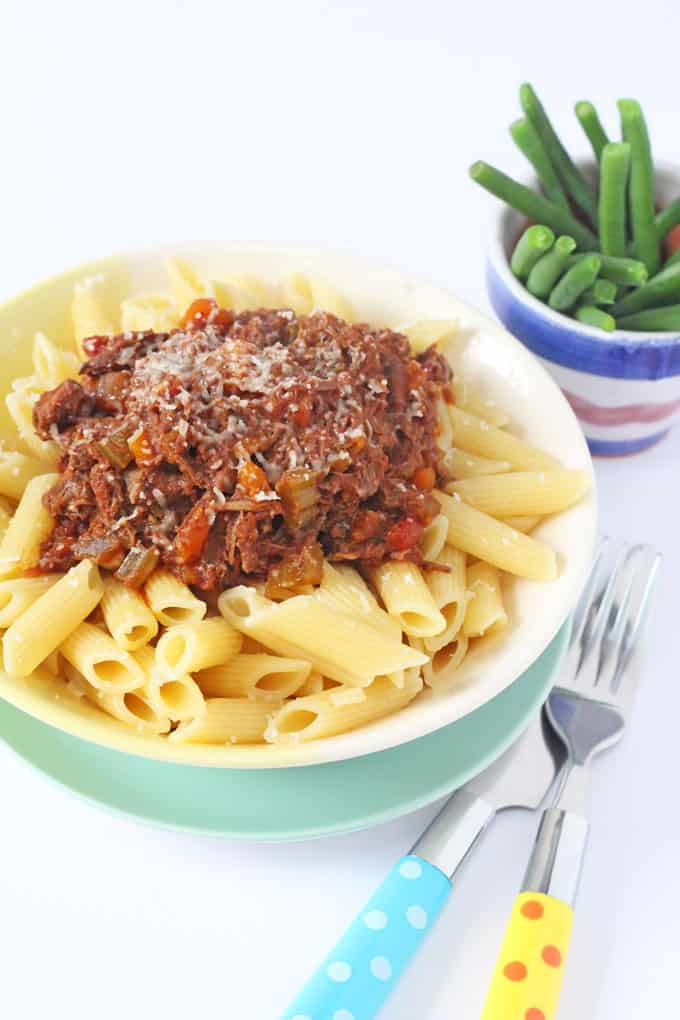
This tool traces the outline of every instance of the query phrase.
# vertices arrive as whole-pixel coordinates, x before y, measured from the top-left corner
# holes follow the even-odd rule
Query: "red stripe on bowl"
[[[562,391],[579,419],[590,424],[604,426],[612,426],[639,423],[653,423],[667,418],[680,410],[680,400],[670,401],[665,403],[628,405],[604,407],[592,403],[566,390]]]

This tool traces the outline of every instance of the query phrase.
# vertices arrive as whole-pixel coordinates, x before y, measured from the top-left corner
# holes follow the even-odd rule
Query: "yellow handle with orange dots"
[[[548,895],[524,891],[516,898],[482,1015],[482,1020],[554,1020],[570,938],[573,921],[573,909],[566,903]]]

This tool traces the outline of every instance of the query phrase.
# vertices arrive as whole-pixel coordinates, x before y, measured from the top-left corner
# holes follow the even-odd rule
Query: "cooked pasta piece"
[[[448,409],[457,448],[494,460],[503,460],[509,462],[515,469],[532,470],[541,470],[555,468],[560,466],[554,458],[506,431],[499,429],[480,418],[453,405],[449,405]]]
[[[349,731],[390,714],[406,706],[422,690],[422,681],[419,676],[411,676],[403,688],[397,688],[388,677],[378,677],[367,687],[359,689],[344,686],[289,701],[273,716],[264,738],[270,743],[289,744],[326,737]]]
[[[463,502],[461,498],[436,491],[436,496],[449,522],[448,543],[511,574],[536,580],[553,580],[557,575],[557,563],[554,551],[542,543],[508,527],[500,521],[483,513]]]
[[[119,647],[112,637],[98,627],[84,621],[63,640],[60,646],[61,653],[87,680],[94,687],[107,693],[132,691],[144,686],[147,680],[144,672],[132,655]],[[56,584],[47,595],[51,594],[57,589]]]
[[[167,570],[156,570],[147,581],[144,587],[145,596],[149,607],[160,623],[167,627],[182,624],[199,622],[205,616],[207,608],[205,602],[195,596],[189,587]]]
[[[298,316],[308,314],[312,311],[313,305],[313,301],[312,292],[308,277],[304,273],[296,272],[287,277],[283,285],[283,294],[285,305],[291,308]]]
[[[178,326],[181,314],[172,298],[163,294],[148,294],[125,300],[121,303],[121,330],[134,332],[152,330],[156,332],[168,332]]]
[[[3,504],[5,503],[0,503],[0,542],[8,527],[13,515],[14,511]]]
[[[218,602],[220,611],[233,626],[265,644],[280,655],[306,659],[323,675],[354,686],[366,686],[376,676],[424,663],[426,657],[401,643],[391,640],[358,617],[339,612],[311,596],[296,596],[276,605],[246,585],[224,591]]]
[[[436,691],[445,691],[454,685],[457,678],[456,674],[462,663],[467,653],[469,645],[469,639],[459,632],[455,639],[435,652],[431,660],[423,668],[423,678],[426,685]]]
[[[361,617],[366,624],[382,632],[388,639],[401,643],[401,628],[398,621],[380,607],[375,597],[362,577],[354,568],[341,564],[334,564],[324,561],[322,582],[314,592],[315,597],[330,607],[349,614]]]
[[[424,643],[425,650],[431,654],[455,639],[462,625],[467,601],[466,574],[466,554],[450,546],[446,546],[439,555],[437,562],[449,568],[448,572],[432,571],[426,575],[426,580],[434,601],[446,622],[445,628],[437,635],[425,638]]]
[[[424,561],[436,561],[438,558],[445,544],[448,530],[448,522],[446,518],[443,514],[438,514],[426,527],[423,534],[421,549]]]
[[[45,465],[38,459],[20,452],[7,450],[0,447],[0,494],[15,500],[20,500],[30,480],[45,472]]]
[[[101,281],[96,278],[92,278],[75,284],[71,311],[77,352],[80,357],[86,357],[82,345],[83,340],[93,335],[113,335],[116,331],[115,323],[111,322],[96,294],[97,284]]]
[[[213,290],[211,284],[194,267],[189,261],[179,258],[170,258],[165,265],[170,281],[174,301],[181,314],[199,297],[213,295]]]
[[[211,289],[219,307],[239,313],[245,310],[261,307],[254,294],[241,286],[234,280],[214,279],[211,283]]]
[[[43,505],[42,498],[58,479],[58,474],[43,474],[32,479],[28,482],[17,508],[0,543],[0,578],[17,577],[38,563],[41,544],[51,532],[53,527],[53,519]]]
[[[171,721],[169,716],[160,712],[150,703],[143,689],[124,692],[107,693],[93,688],[94,699],[101,708],[110,715],[141,733],[157,734],[161,735],[169,733],[171,726]]]
[[[389,561],[371,571],[371,578],[390,615],[398,619],[402,629],[408,635],[418,637],[428,637],[440,633],[446,626],[445,618],[439,610],[418,566],[408,562]]]
[[[241,634],[224,619],[218,617],[187,624],[179,624],[167,630],[159,640],[156,649],[156,667],[163,677],[170,681],[187,674],[225,663],[240,650],[242,641]]]
[[[312,670],[307,679],[298,689],[295,696],[298,698],[308,695],[317,693],[324,690],[325,680],[318,671]],[[331,685],[336,681],[330,681]]]
[[[500,578],[497,569],[481,561],[469,567],[467,573],[467,586],[470,596],[466,609],[462,632],[468,638],[482,636],[493,628],[497,631],[507,626],[508,618],[504,605]]]
[[[8,628],[53,585],[63,576],[59,574],[53,574],[36,577],[22,578],[0,581],[0,628]]]
[[[220,307],[233,308],[238,311],[242,309],[236,304],[225,304],[221,299],[220,287],[235,288],[240,298],[245,299],[247,303],[244,307],[253,309],[262,308],[274,308],[281,307],[282,301],[278,290],[275,286],[266,283],[257,276],[250,274],[242,274],[229,277],[225,280],[214,280],[215,296]],[[225,289],[225,297],[229,297],[229,291]]]
[[[63,350],[52,341],[43,333],[39,332],[35,334],[33,346],[33,364],[35,373],[43,390],[51,389],[70,378],[76,378],[79,372],[79,361],[73,352]]]
[[[253,701],[247,698],[207,698],[204,713],[193,721],[181,723],[168,739],[174,743],[227,744],[238,744],[259,743],[263,741],[265,732],[273,707],[266,703]]]
[[[412,354],[421,354],[434,344],[438,344],[455,337],[459,327],[458,319],[421,319],[406,326],[398,326],[397,332],[402,333],[409,338]]]
[[[55,649],[43,662],[41,665],[45,669],[55,677],[59,677],[61,674],[61,663],[62,661],[58,649]]]
[[[102,597],[103,585],[97,566],[92,561],[84,560],[71,569],[52,585],[10,625],[3,638],[4,661],[7,672],[16,676],[27,676],[66,640],[94,609]]]
[[[502,521],[509,527],[526,534],[531,532],[539,523],[542,518],[538,515],[524,515],[505,518]]]
[[[173,722],[193,719],[202,714],[205,708],[205,699],[198,685],[191,676],[185,675],[173,680],[166,680],[157,667],[155,659],[155,649],[148,644],[131,653],[146,675],[146,682],[140,690],[146,700],[158,715],[169,717]]]
[[[116,642],[126,651],[133,651],[155,639],[159,629],[157,620],[140,594],[114,578],[109,578],[106,582],[101,608],[108,629]]]
[[[457,406],[499,428],[508,424],[509,416],[498,405],[496,401],[484,397],[464,380],[455,376],[452,385]]]
[[[310,662],[263,654],[237,654],[227,663],[197,673],[196,681],[206,697],[248,697],[257,701],[278,703],[295,694],[310,676],[311,666]]]
[[[503,473],[510,471],[512,467],[509,461],[499,460],[492,460],[454,447],[444,453],[442,459],[443,466],[449,476],[456,479],[461,479]],[[450,490],[447,484],[445,491]]]
[[[437,402],[438,435],[436,440],[438,448],[444,453],[451,449],[453,438],[453,430],[447,404],[442,400]]]
[[[456,482],[446,488],[450,495],[457,492],[465,502],[494,517],[506,517],[516,515],[542,515],[560,512],[575,504],[585,495],[590,485],[590,480],[586,471],[561,469],[535,472],[516,472],[468,479]]]
[[[314,274],[309,274],[308,279],[311,290],[312,302],[312,311],[321,311],[328,312],[350,323],[355,322],[355,313],[350,303],[333,287],[325,279]]]
[[[402,669],[391,673],[387,675],[387,679],[397,688],[401,689],[405,686],[406,680],[406,670]]]
[[[58,460],[59,450],[57,444],[51,440],[43,440],[38,437],[33,425],[33,408],[43,388],[36,375],[15,380],[12,384],[12,391],[5,396],[6,406],[13,421],[22,444],[31,454],[43,462],[43,470],[55,466]]]

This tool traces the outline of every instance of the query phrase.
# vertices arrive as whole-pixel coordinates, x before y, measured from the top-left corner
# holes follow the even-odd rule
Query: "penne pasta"
[[[7,672],[15,676],[27,676],[65,641],[96,607],[103,594],[103,585],[97,566],[91,561],[85,560],[72,568],[34,601],[10,626],[3,638],[4,661]]]
[[[7,450],[0,447],[0,494],[15,500],[20,500],[29,482],[35,477],[44,473],[46,465],[36,458],[20,452]]]
[[[462,479],[508,472],[512,469],[511,462],[492,460],[453,447],[445,452],[442,458],[442,464],[448,476],[457,479]],[[444,490],[449,491],[448,484]]]
[[[155,570],[144,586],[144,593],[149,607],[159,622],[168,628],[178,624],[194,623],[203,619],[207,610],[205,602],[195,596],[189,587],[175,577],[169,570]]]
[[[467,638],[482,636],[493,628],[497,631],[506,627],[508,620],[504,606],[500,578],[497,570],[485,562],[478,562],[467,569],[467,586],[470,596],[467,606],[462,631]]]
[[[466,554],[450,546],[446,546],[438,558],[438,563],[448,567],[448,572],[432,571],[427,574],[426,580],[434,601],[445,620],[447,626],[438,634],[424,639],[425,650],[431,654],[453,641],[459,632],[463,623],[468,597],[466,583]]]
[[[453,430],[447,404],[441,399],[437,404],[438,433],[436,441],[438,447],[442,453],[446,453],[451,448],[453,439]]]
[[[457,406],[499,428],[508,424],[509,417],[498,405],[495,401],[484,397],[464,380],[458,377],[454,377],[452,385]]]
[[[309,675],[306,681],[300,686],[296,692],[296,697],[299,698],[308,695],[317,693],[324,690],[325,680],[318,671],[312,670]],[[330,681],[331,686],[336,682]]]
[[[193,266],[189,261],[179,258],[170,258],[166,264],[166,269],[170,282],[175,305],[182,315],[194,301],[201,296],[212,296],[212,288],[210,284]]]
[[[465,503],[458,497],[436,492],[436,496],[449,523],[447,540],[449,544],[512,574],[536,580],[553,580],[557,575],[557,562],[553,549],[511,528]]]
[[[229,662],[200,672],[195,678],[205,697],[248,697],[257,701],[279,703],[296,693],[312,674],[310,662],[263,654],[237,654]]]
[[[235,281],[218,279],[211,281],[212,291],[219,307],[231,310],[237,313],[249,309],[257,308],[261,306],[254,294],[241,286]]]
[[[225,663],[240,650],[242,641],[241,634],[223,618],[218,617],[187,624],[179,624],[171,628],[159,639],[155,654],[156,668],[166,680],[174,680],[187,674]]]
[[[51,532],[53,527],[53,519],[43,505],[43,497],[59,478],[58,474],[43,474],[32,479],[28,482],[17,508],[0,543],[0,578],[9,578],[16,577],[38,564],[41,544]]]
[[[312,300],[312,311],[323,311],[337,316],[350,323],[355,321],[355,313],[350,303],[334,288],[324,279],[311,273],[308,277]]]
[[[36,577],[22,578],[0,581],[0,628],[8,628],[51,587],[64,575],[53,574]]]
[[[148,294],[125,300],[121,304],[121,331],[129,331],[134,332],[152,330],[156,332],[168,332],[179,326],[180,313],[174,301],[169,296],[162,294]]]
[[[531,532],[539,523],[541,519],[540,515],[533,515],[529,516],[523,515],[504,518],[504,523],[509,527],[526,534]]]
[[[8,527],[13,515],[13,511],[10,510],[3,505],[0,505],[0,542]]]
[[[146,679],[144,672],[132,655],[119,647],[112,637],[98,627],[87,622],[83,622],[67,636],[60,646],[61,655],[83,675],[92,686],[107,693],[131,691],[144,686]],[[56,584],[51,593],[56,590]]]
[[[515,469],[532,470],[546,470],[560,466],[554,458],[508,432],[499,429],[480,418],[452,405],[448,405],[448,411],[453,428],[456,446],[465,451],[493,460],[509,462]]]
[[[530,515],[542,515],[560,512],[575,504],[585,495],[590,485],[590,480],[586,471],[558,470],[532,472],[516,472],[468,479],[456,482],[446,488],[450,494],[458,493],[465,502],[494,517],[502,517]]]
[[[57,444],[53,440],[41,440],[35,431],[33,424],[33,408],[43,390],[38,377],[32,376],[15,381],[11,392],[6,395],[5,402],[9,413],[15,425],[21,443],[29,452],[43,463],[43,470],[53,467],[57,464],[59,451]]]
[[[116,642],[122,648],[128,651],[133,651],[147,644],[155,638],[158,632],[158,622],[141,595],[137,591],[111,577],[106,581],[103,598],[100,605],[107,628]]]
[[[438,514],[426,527],[423,534],[421,548],[423,560],[427,562],[433,562],[437,560],[445,544],[448,531],[448,524],[447,520],[443,514]]]
[[[308,278],[304,273],[296,272],[287,277],[283,284],[283,295],[285,304],[289,307],[298,315],[305,315],[311,313],[313,306],[313,300],[311,287]]]
[[[397,618],[403,631],[410,636],[419,637],[430,637],[444,630],[446,622],[437,606],[418,566],[408,562],[388,561],[373,570],[371,574],[373,582],[390,615]]]
[[[74,379],[78,376],[80,364],[77,357],[71,352],[63,350],[42,333],[35,333],[32,356],[35,374],[39,381],[41,390],[51,389],[59,385],[67,379]]]
[[[389,639],[369,625],[361,618],[340,612],[310,596],[296,596],[278,604],[270,602],[246,585],[224,591],[219,600],[219,610],[231,624],[242,632],[257,639],[280,655],[306,659],[323,675],[354,686],[367,686],[375,676],[422,664],[427,658],[405,645]]]
[[[141,691],[150,705],[158,715],[166,716],[174,722],[193,719],[201,715],[205,709],[205,699],[198,685],[191,676],[186,675],[170,680],[165,679],[161,671],[157,668],[154,648],[146,645],[131,653],[142,669],[146,677],[146,681]]]
[[[109,319],[96,294],[97,284],[102,281],[96,278],[92,278],[75,284],[71,310],[77,355],[82,358],[86,357],[82,344],[83,340],[91,336],[100,335],[113,335],[116,331],[115,324]]]
[[[426,685],[436,691],[444,691],[450,689],[456,682],[456,672],[460,667],[468,651],[469,645],[469,639],[460,632],[455,639],[435,652],[431,660],[423,669],[423,678]]]
[[[247,698],[208,698],[205,704],[205,711],[201,716],[189,722],[181,723],[168,738],[173,743],[241,744],[258,743],[263,740],[272,710],[272,706],[266,703],[253,701]]]
[[[91,687],[92,693],[91,699],[108,714],[138,731],[136,732],[162,735],[168,733],[171,728],[171,720],[167,714],[159,713],[154,706],[150,703],[143,690],[136,690],[124,692],[106,693]]]
[[[419,676],[411,676],[401,689],[395,686],[388,677],[380,677],[367,687],[359,689],[342,686],[287,702],[272,718],[264,738],[271,743],[296,743],[330,736],[349,731],[390,714],[406,706],[422,690],[422,681]]]
[[[407,336],[409,340],[412,353],[417,355],[433,345],[442,343],[454,338],[459,328],[459,322],[455,319],[444,319],[442,320],[419,320],[409,325],[398,327],[397,331]]]
[[[401,628],[399,622],[380,607],[375,597],[362,577],[354,568],[344,565],[332,564],[324,560],[322,581],[313,596],[330,607],[351,615],[357,615],[369,625],[384,634],[387,638],[396,642],[401,642]]]

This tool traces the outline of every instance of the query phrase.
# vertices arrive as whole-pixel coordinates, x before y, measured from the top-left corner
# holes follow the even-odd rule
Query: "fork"
[[[573,911],[588,832],[588,823],[584,815],[591,759],[621,739],[631,710],[636,680],[631,665],[646,618],[661,556],[645,544],[619,548],[610,540],[604,538],[574,618],[572,635],[564,667],[563,684],[553,688],[545,707],[548,719],[567,749],[567,758],[557,780],[552,807],[544,811],[521,891],[515,901],[481,1020],[554,1020],[573,920]]]

